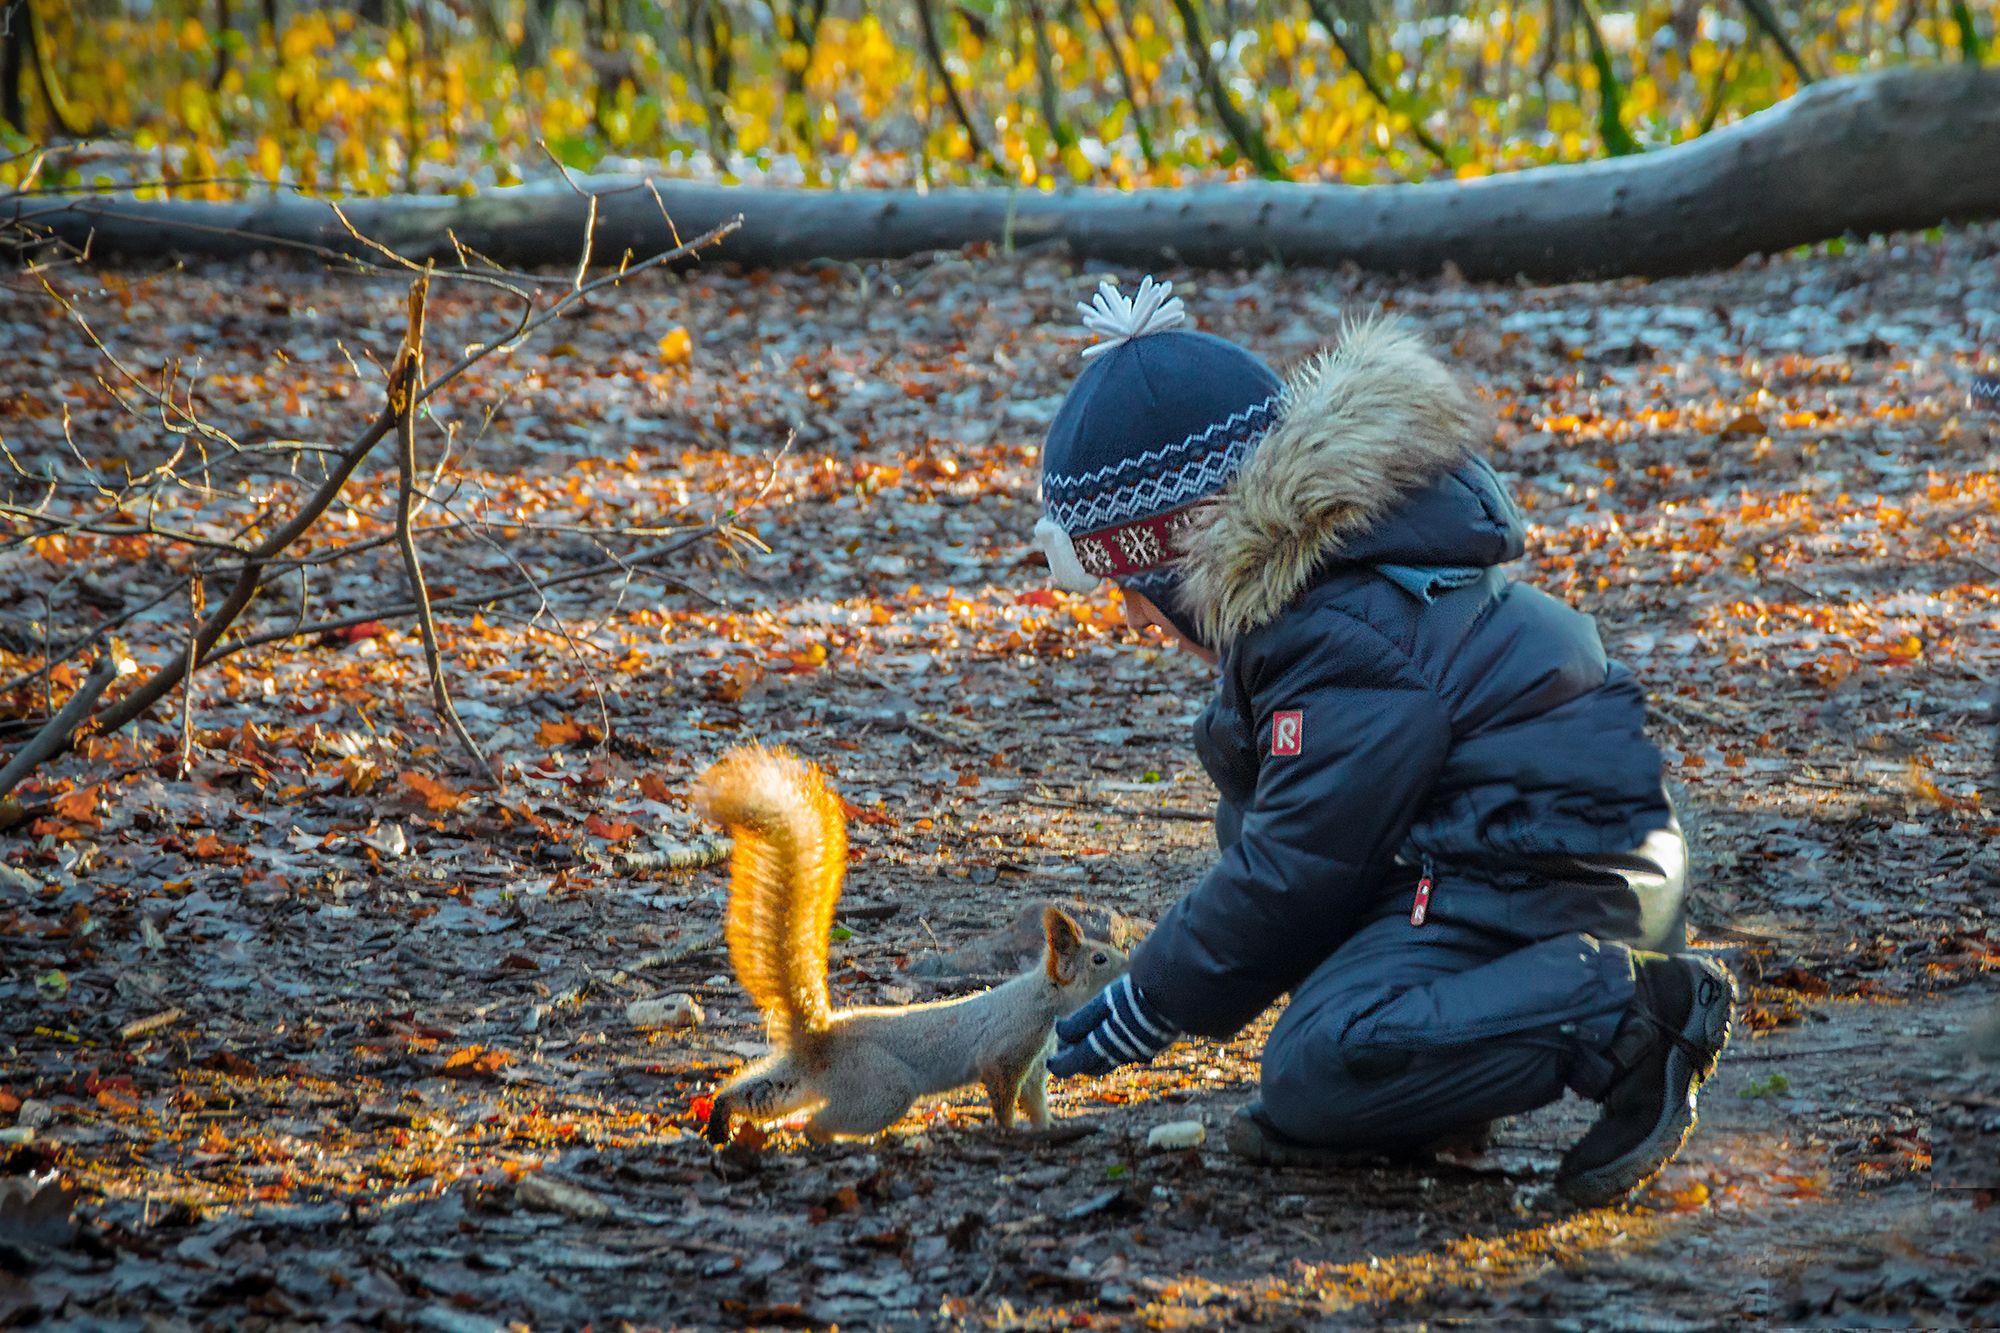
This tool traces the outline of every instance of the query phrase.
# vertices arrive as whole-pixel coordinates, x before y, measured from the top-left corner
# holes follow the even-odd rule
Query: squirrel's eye
[[[1104,965],[1108,963],[1108,956],[1101,951],[1094,954],[1092,960],[1094,965]]]

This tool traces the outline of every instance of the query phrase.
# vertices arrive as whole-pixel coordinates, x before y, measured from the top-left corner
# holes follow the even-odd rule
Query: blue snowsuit
[[[1497,475],[1473,451],[1467,395],[1408,339],[1364,332],[1292,383],[1285,414],[1223,496],[1185,563],[1175,615],[1222,648],[1216,693],[1194,727],[1198,754],[1218,789],[1218,862],[1135,950],[1132,980],[1158,1013],[1189,1034],[1230,1037],[1287,991],[1293,996],[1263,1052],[1262,1113],[1280,1132],[1306,1143],[1365,1148],[1415,1146],[1453,1128],[1550,1103],[1566,1088],[1600,1096],[1612,1072],[1604,1053],[1634,993],[1626,944],[1679,950],[1685,853],[1662,783],[1662,757],[1644,735],[1645,701],[1632,676],[1607,658],[1591,618],[1500,571],[1524,552],[1524,523]]]

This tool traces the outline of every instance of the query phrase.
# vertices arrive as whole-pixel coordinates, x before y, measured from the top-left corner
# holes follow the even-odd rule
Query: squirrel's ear
[[[1050,980],[1058,986],[1070,985],[1077,977],[1077,957],[1083,946],[1083,934],[1076,921],[1060,908],[1049,906],[1044,911],[1043,923],[1048,946],[1047,966]]]

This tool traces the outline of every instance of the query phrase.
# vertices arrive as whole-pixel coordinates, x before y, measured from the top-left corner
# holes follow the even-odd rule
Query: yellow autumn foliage
[[[142,18],[127,0],[35,1],[69,117],[146,155],[147,170],[110,171],[104,154],[37,156],[35,147],[66,137],[42,97],[28,97],[26,126],[0,126],[0,188],[38,172],[41,184],[118,184],[158,177],[167,188],[213,198],[277,186],[343,193],[479,189],[547,171],[543,145],[568,166],[588,170],[609,155],[731,180],[782,166],[786,178],[850,185],[992,183],[982,141],[1009,182],[1036,187],[1085,182],[1133,188],[1250,174],[1188,55],[1176,0],[1086,0],[1043,7],[1048,89],[1026,5],[991,5],[975,23],[958,6],[936,5],[950,78],[976,133],[968,133],[945,82],[923,53],[910,6],[869,6],[825,18],[808,43],[785,11],[775,31],[748,20],[746,0],[721,0],[732,17],[720,49],[701,48],[675,24],[628,31],[584,31],[583,14],[563,6],[535,64],[516,63],[528,16],[521,0],[488,0],[493,23],[422,21],[364,24],[350,8],[286,7],[275,33],[246,5],[222,12],[203,0],[154,0]],[[1673,143],[1791,95],[1799,76],[1735,9],[1701,9],[1693,29],[1675,29],[1670,6],[1594,10],[1611,46],[1616,88],[1606,88],[1578,33],[1550,34],[1550,10],[1476,0],[1450,18],[1372,30],[1360,40],[1386,108],[1303,4],[1262,7],[1258,25],[1223,31],[1220,5],[1206,4],[1222,82],[1292,178],[1359,182],[1484,174],[1602,154],[1607,93],[1623,128],[1642,149]],[[1819,75],[1847,73],[1910,60],[1949,61],[1995,44],[1997,0],[1908,11],[1895,0],[1834,0],[1791,34],[1803,60]],[[1420,129],[1445,149],[1445,160],[1422,145]]]

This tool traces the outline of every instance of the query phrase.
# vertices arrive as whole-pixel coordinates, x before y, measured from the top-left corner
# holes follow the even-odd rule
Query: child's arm
[[[1377,878],[1393,857],[1428,798],[1451,741],[1445,704],[1395,644],[1361,621],[1330,608],[1321,613],[1310,656],[1300,661],[1250,663],[1260,759],[1256,791],[1236,839],[1200,884],[1176,904],[1132,956],[1131,979],[1160,1017],[1182,1031],[1218,1038],[1232,1035],[1299,980],[1360,923]],[[1281,715],[1296,713],[1299,727],[1295,742]]]

